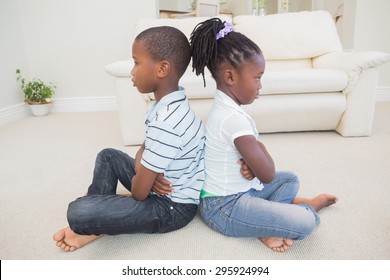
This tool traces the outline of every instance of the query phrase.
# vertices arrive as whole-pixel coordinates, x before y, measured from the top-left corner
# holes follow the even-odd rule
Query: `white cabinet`
[[[167,11],[180,12],[189,12],[193,10],[193,0],[159,0],[159,10]]]
[[[280,13],[289,12],[308,11],[322,9],[326,0],[220,0],[221,8],[224,8],[230,11],[235,15],[247,14],[262,15]]]
[[[307,11],[316,10],[319,5],[321,6],[322,0],[253,0],[253,14],[261,15],[270,14],[290,12]]]

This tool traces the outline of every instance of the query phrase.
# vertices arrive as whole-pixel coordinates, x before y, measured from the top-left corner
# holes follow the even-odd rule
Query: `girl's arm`
[[[244,161],[257,178],[262,182],[267,183],[271,182],[274,178],[275,174],[275,167],[274,162],[263,143],[259,142],[254,136],[250,135],[246,135],[237,138],[234,140],[234,144],[241,155]]]
[[[251,180],[255,178],[256,177],[244,160],[243,157],[236,162],[241,166],[240,168],[240,172],[243,177],[248,180]]]

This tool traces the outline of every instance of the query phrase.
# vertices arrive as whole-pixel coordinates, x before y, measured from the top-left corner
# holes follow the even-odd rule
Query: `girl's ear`
[[[157,76],[160,78],[166,77],[169,73],[171,69],[170,64],[168,61],[164,60],[160,62],[159,63],[157,72]]]
[[[234,70],[230,69],[226,69],[224,72],[223,77],[225,83],[231,86],[235,84],[236,80],[236,72]]]

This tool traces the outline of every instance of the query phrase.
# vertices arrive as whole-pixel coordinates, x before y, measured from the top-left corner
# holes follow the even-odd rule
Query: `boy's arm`
[[[245,135],[237,138],[233,141],[236,147],[240,153],[245,163],[258,179],[262,182],[267,183],[271,182],[274,178],[275,174],[275,168],[274,163],[272,158],[263,144],[257,140],[254,136],[249,135]]]
[[[169,194],[172,192],[172,188],[170,187],[171,183],[164,178],[163,174],[157,173],[142,166],[141,161],[142,155],[145,149],[145,145],[144,142],[137,152],[135,158],[135,168],[136,174],[132,180],[132,194],[134,198],[138,200],[142,200],[146,198],[149,194],[152,189],[158,194],[163,195]]]
[[[147,198],[148,197],[151,190],[154,182],[156,178],[159,173],[153,171],[148,169],[140,164],[139,164],[136,175],[132,178],[132,185],[131,192],[133,197],[137,200],[143,200]]]
[[[153,183],[156,178],[158,174],[157,173],[142,166],[141,161],[142,155],[145,149],[145,145],[144,142],[137,152],[135,158],[135,167],[136,175],[132,179],[132,183],[131,192],[133,197],[137,200],[143,200],[147,198],[151,190]]]
[[[166,179],[162,173],[159,173],[155,180],[151,190],[160,195],[167,195],[172,193],[173,192],[172,183]]]
[[[140,164],[143,152],[144,152],[145,148],[145,143],[143,143],[137,152],[135,156],[135,170],[137,174],[137,170],[141,164]]]

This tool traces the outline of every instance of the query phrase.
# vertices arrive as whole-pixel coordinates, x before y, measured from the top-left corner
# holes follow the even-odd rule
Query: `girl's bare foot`
[[[321,194],[311,199],[303,198],[297,198],[292,201],[292,204],[307,204],[313,207],[315,210],[317,212],[323,208],[331,205],[336,203],[339,199],[337,197],[329,194]]]
[[[276,252],[285,252],[290,247],[294,244],[292,239],[279,237],[262,237],[264,238],[259,238],[265,245]]]
[[[100,236],[92,235],[81,235],[77,234],[72,230],[68,227],[66,228],[61,230],[57,232],[53,235],[53,240],[56,241],[56,246],[67,252],[72,252],[97,239]]]

